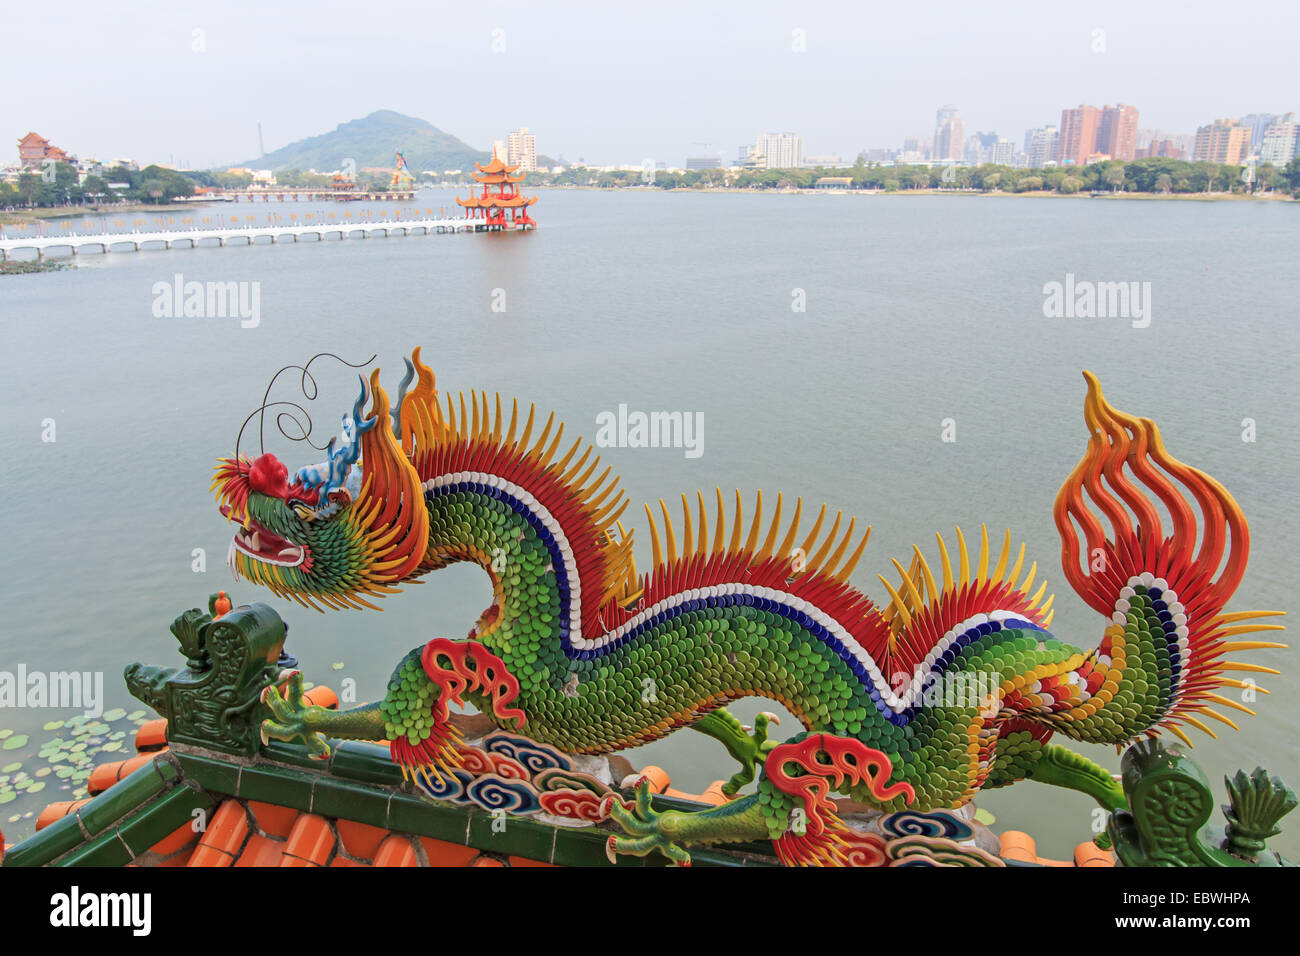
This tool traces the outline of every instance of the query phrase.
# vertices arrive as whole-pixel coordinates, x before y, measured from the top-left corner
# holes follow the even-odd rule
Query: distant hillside
[[[276,170],[293,169],[327,171],[341,169],[346,159],[353,159],[358,170],[369,167],[392,168],[396,151],[400,149],[416,177],[423,170],[469,169],[475,161],[486,163],[491,157],[490,151],[477,150],[450,134],[442,131],[426,121],[389,110],[382,110],[340,125],[334,131],[294,142],[263,157],[250,159],[238,165]]]

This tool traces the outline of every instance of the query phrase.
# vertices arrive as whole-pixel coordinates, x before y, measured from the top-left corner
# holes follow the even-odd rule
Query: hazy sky
[[[866,147],[898,147],[904,136],[932,133],[936,107],[953,102],[965,120],[967,133],[993,130],[1022,144],[1025,128],[1058,122],[1063,106],[1125,102],[1139,106],[1141,127],[1188,133],[1215,117],[1300,110],[1300,2],[1276,0],[1249,3],[1094,0],[1059,13],[1052,2],[816,2],[636,3],[380,2],[139,2],[125,3],[7,2],[1,25],[0,133],[12,143],[31,128],[79,155],[211,166],[256,157],[259,120],[268,151],[384,107],[419,117],[481,149],[521,124],[536,132],[539,153],[597,163],[639,163],[647,156],[674,166],[708,148],[729,158],[762,131],[793,131],[804,138],[806,153],[852,156]],[[800,29],[807,51],[794,52]]]

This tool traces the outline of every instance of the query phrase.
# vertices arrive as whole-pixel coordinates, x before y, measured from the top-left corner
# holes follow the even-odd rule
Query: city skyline
[[[146,3],[131,14],[74,4],[81,28],[64,31],[66,11],[26,6],[7,12],[13,35],[59,35],[63,53],[55,65],[32,43],[8,51],[13,75],[40,79],[8,85],[0,97],[0,114],[9,128],[33,129],[80,153],[210,168],[257,156],[257,123],[262,122],[268,151],[384,107],[421,118],[481,149],[523,123],[542,137],[539,151],[598,164],[654,159],[675,163],[700,153],[700,141],[727,157],[761,131],[795,130],[811,154],[855,157],[862,149],[892,147],[924,131],[938,104],[957,103],[968,130],[995,130],[1018,143],[1026,130],[1057,124],[1065,104],[1137,103],[1145,125],[1189,134],[1218,117],[1294,109],[1300,90],[1290,63],[1289,38],[1300,28],[1300,11],[1277,11],[1247,24],[1223,23],[1220,6],[1160,3],[1138,12],[1108,1],[1044,24],[1033,3],[1012,4],[991,24],[975,10],[940,4],[952,13],[918,26],[879,11],[760,2],[741,20],[667,2],[650,18],[635,10],[605,9],[596,24],[583,4],[539,11],[520,4],[396,10],[406,29],[351,17],[346,25],[318,5],[291,4],[269,10],[238,0],[219,11],[200,5]],[[383,70],[339,69],[349,58],[382,60]],[[494,99],[511,105],[500,111],[481,108]],[[907,45],[890,39],[900,29],[910,36]],[[1193,69],[1196,62],[1215,62],[1214,71]],[[474,96],[464,96],[467,75],[473,78]]]

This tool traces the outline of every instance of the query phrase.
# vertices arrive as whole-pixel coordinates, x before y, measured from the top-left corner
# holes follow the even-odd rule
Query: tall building
[[[990,157],[989,162],[1000,165],[1012,165],[1015,158],[1015,143],[1009,139],[998,137],[989,148]]]
[[[1259,150],[1260,162],[1270,162],[1279,166],[1289,163],[1291,159],[1300,154],[1300,125],[1295,122],[1295,113],[1289,113],[1275,118],[1275,122],[1269,125],[1264,132]]]
[[[1026,142],[1025,151],[1027,155],[1028,167],[1033,168],[1040,168],[1056,164],[1058,149],[1058,130],[1056,126],[1049,125],[1041,128],[1028,131],[1026,135]]]
[[[535,136],[529,132],[527,127],[521,127],[516,131],[509,132],[507,139],[507,164],[512,166],[519,165],[523,171],[537,171]]]
[[[803,161],[803,141],[793,133],[764,133],[757,138],[754,149],[763,167],[771,169],[790,169],[799,168]]]
[[[1229,165],[1237,165],[1243,162],[1250,152],[1251,128],[1240,124],[1236,118],[1216,120],[1211,124],[1198,128],[1194,144],[1192,157],[1194,161],[1206,161]]]
[[[1241,118],[1241,125],[1251,128],[1250,152],[1254,152],[1262,146],[1264,137],[1268,127],[1276,123],[1286,121],[1285,117],[1264,113],[1246,115]]]
[[[1097,135],[1096,152],[1107,154],[1117,160],[1131,161],[1135,158],[1138,122],[1138,108],[1118,103],[1114,108],[1108,105],[1103,108]]]
[[[958,115],[957,107],[947,105],[936,111],[936,123],[931,160],[962,160],[965,142],[964,122]]]
[[[1058,138],[1057,160],[1059,164],[1085,165],[1088,157],[1096,152],[1097,138],[1101,122],[1102,111],[1093,106],[1081,105],[1077,108],[1063,110],[1062,114]]]

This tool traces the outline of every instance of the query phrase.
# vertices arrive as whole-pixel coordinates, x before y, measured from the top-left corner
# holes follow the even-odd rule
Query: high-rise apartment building
[[[512,166],[518,165],[523,171],[537,171],[535,136],[525,127],[521,127],[516,131],[509,132],[507,139],[507,153],[506,164]]]
[[[989,148],[990,157],[989,161],[994,164],[1011,166],[1015,161],[1015,143],[1009,139],[999,137]]]
[[[1235,165],[1242,163],[1250,153],[1251,128],[1243,125],[1235,118],[1216,120],[1211,124],[1198,128],[1193,148],[1193,160]]]
[[[1287,164],[1300,153],[1300,125],[1296,122],[1294,112],[1275,117],[1275,121],[1264,130],[1259,151],[1260,162],[1270,162],[1279,166]]]
[[[1279,122],[1286,122],[1285,117],[1264,113],[1248,114],[1240,119],[1241,125],[1251,128],[1250,152],[1254,152],[1262,146],[1264,136],[1269,126]]]
[[[1138,128],[1138,111],[1136,107],[1123,104],[1101,108],[1081,104],[1078,108],[1063,110],[1061,120],[1056,159],[1062,164],[1085,165],[1091,157],[1102,155],[1121,160],[1133,160],[1136,155]]]
[[[965,142],[964,122],[958,115],[957,107],[947,105],[936,111],[936,124],[931,158],[935,160],[962,160]]]
[[[1119,104],[1113,107],[1107,105],[1103,109],[1097,135],[1096,152],[1106,154],[1117,160],[1132,161],[1135,157],[1137,141],[1138,109],[1133,106]]]
[[[1028,131],[1026,135],[1025,152],[1027,156],[1027,160],[1029,168],[1043,168],[1050,163],[1055,165],[1057,161],[1058,147],[1058,127],[1049,125],[1041,128]]]
[[[1084,165],[1090,155],[1096,152],[1097,136],[1101,122],[1101,110],[1093,106],[1081,105],[1077,108],[1063,110],[1058,137],[1057,160],[1059,164]]]
[[[799,168],[803,161],[803,141],[793,133],[765,133],[758,137],[755,144],[754,151],[763,167],[774,169],[790,169]]]

